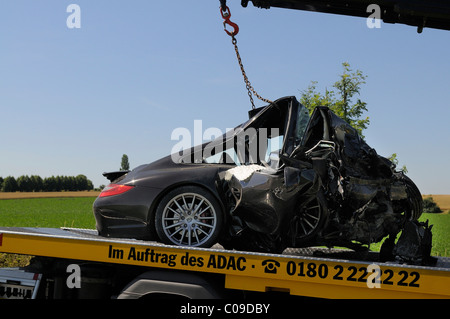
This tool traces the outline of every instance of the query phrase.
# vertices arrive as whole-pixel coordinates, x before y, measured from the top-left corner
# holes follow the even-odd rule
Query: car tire
[[[408,202],[409,210],[408,214],[409,220],[413,221],[414,220],[418,220],[422,214],[423,210],[423,201],[422,196],[420,191],[412,180],[407,176],[402,173],[397,173],[396,175],[397,179],[402,180],[406,187],[406,191],[408,195]]]
[[[317,235],[323,228],[326,221],[328,217],[328,212],[325,206],[321,205],[324,201],[323,197],[323,193],[319,191],[316,197],[310,200],[306,205],[304,204],[299,205],[299,211],[293,221],[296,229],[296,247],[304,247],[309,246],[314,243],[314,241]]]
[[[210,247],[217,242],[223,223],[223,214],[221,206],[212,194],[203,188],[196,186],[181,186],[169,192],[163,197],[158,206],[155,215],[155,226],[157,234],[163,243],[173,245],[195,247]]]

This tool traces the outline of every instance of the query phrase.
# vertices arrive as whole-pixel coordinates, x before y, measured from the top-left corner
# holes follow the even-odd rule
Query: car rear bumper
[[[150,240],[155,240],[153,220],[150,213],[153,208],[152,206],[161,190],[156,188],[152,188],[137,186],[125,193],[113,196],[98,197],[93,205],[93,212],[96,222],[96,227],[100,236],[122,238],[130,238]]]
[[[136,218],[120,216],[115,212],[111,210],[94,207],[94,215],[96,222],[96,227],[100,236],[106,237],[129,238],[152,240],[148,223]]]

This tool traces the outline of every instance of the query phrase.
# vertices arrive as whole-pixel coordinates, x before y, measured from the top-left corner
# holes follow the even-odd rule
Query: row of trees
[[[93,182],[84,175],[81,174],[76,176],[54,176],[43,178],[37,175],[23,175],[17,178],[10,176],[3,178],[0,175],[0,192],[46,192],[69,191],[79,191],[94,190]],[[130,168],[128,157],[126,154],[123,154],[121,162],[121,166],[120,170],[129,170]],[[101,184],[100,189],[103,189],[105,186]]]
[[[30,176],[26,175],[21,176],[16,179],[12,175],[5,178],[0,177],[0,191],[5,192],[39,192],[44,191],[48,192],[53,191],[80,191],[91,190],[94,188],[92,182],[84,175],[80,175],[74,176],[55,176],[44,178],[44,179],[39,176],[35,175]]]

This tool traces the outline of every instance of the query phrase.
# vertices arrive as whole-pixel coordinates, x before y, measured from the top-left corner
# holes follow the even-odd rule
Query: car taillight
[[[100,194],[99,197],[104,197],[113,196],[117,195],[122,194],[134,188],[134,186],[130,186],[117,184],[110,184],[104,188]]]

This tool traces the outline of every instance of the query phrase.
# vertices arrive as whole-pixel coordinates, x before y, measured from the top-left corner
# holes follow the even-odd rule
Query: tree
[[[27,175],[22,175],[24,176],[20,176],[17,180],[18,190],[21,192],[31,192],[33,189],[33,187],[31,178]]]
[[[121,162],[121,166],[120,170],[122,171],[123,170],[129,170],[130,167],[128,157],[126,154],[123,154]]]
[[[303,91],[301,97],[300,102],[311,112],[318,106],[327,106],[335,113],[356,129],[361,136],[364,137],[362,133],[364,129],[366,129],[370,122],[368,117],[362,118],[363,113],[367,110],[367,103],[358,99],[353,103],[353,97],[360,94],[361,85],[367,83],[365,82],[366,76],[359,70],[353,71],[350,67],[349,63],[345,62],[342,65],[344,69],[343,73],[339,76],[339,80],[332,85],[336,91],[325,89],[325,93],[322,95],[316,91],[316,86],[317,82],[313,81],[307,90]]]
[[[43,180],[40,176],[36,175],[32,175],[30,178],[32,183],[33,189],[34,192],[38,192],[43,191],[44,183],[43,185]]]
[[[63,189],[63,177],[58,175],[58,176],[55,177],[55,181],[56,191],[62,191]]]
[[[302,92],[300,102],[312,113],[315,107],[320,106],[325,106],[330,108],[331,110],[357,130],[359,135],[364,139],[363,130],[367,128],[370,123],[369,117],[362,118],[363,113],[367,111],[367,103],[357,99],[355,103],[352,100],[354,96],[360,94],[361,85],[366,83],[365,80],[367,76],[363,75],[363,72],[359,70],[353,71],[350,67],[350,63],[344,62],[342,65],[344,69],[343,73],[339,76],[339,80],[332,85],[336,91],[326,89],[324,94],[317,92],[316,89],[317,81],[312,81],[309,87]],[[397,167],[399,162],[397,158],[397,154],[395,153],[388,157]],[[404,164],[401,169],[404,173],[408,172]]]
[[[423,212],[426,213],[442,213],[442,211],[440,207],[434,201],[432,197],[430,196],[423,199]]]
[[[57,186],[56,183],[56,179],[53,175],[52,177],[48,177],[44,179],[43,186],[43,190],[48,192],[55,191],[56,191]]]
[[[84,190],[88,190],[88,180],[86,176],[81,174],[80,174],[76,176],[76,190],[80,191]]]
[[[397,158],[397,154],[395,153],[394,153],[389,157],[388,158],[391,162],[397,166],[398,166],[399,162]],[[403,165],[401,169],[400,170],[404,173],[406,174],[408,171],[406,167],[406,165]]]
[[[76,191],[76,178],[72,176],[62,176],[61,179],[62,183],[62,187],[61,190],[68,191]]]
[[[9,176],[5,178],[3,182],[3,191],[6,192],[15,192],[19,189],[18,188],[17,182],[15,178],[11,176]]]

